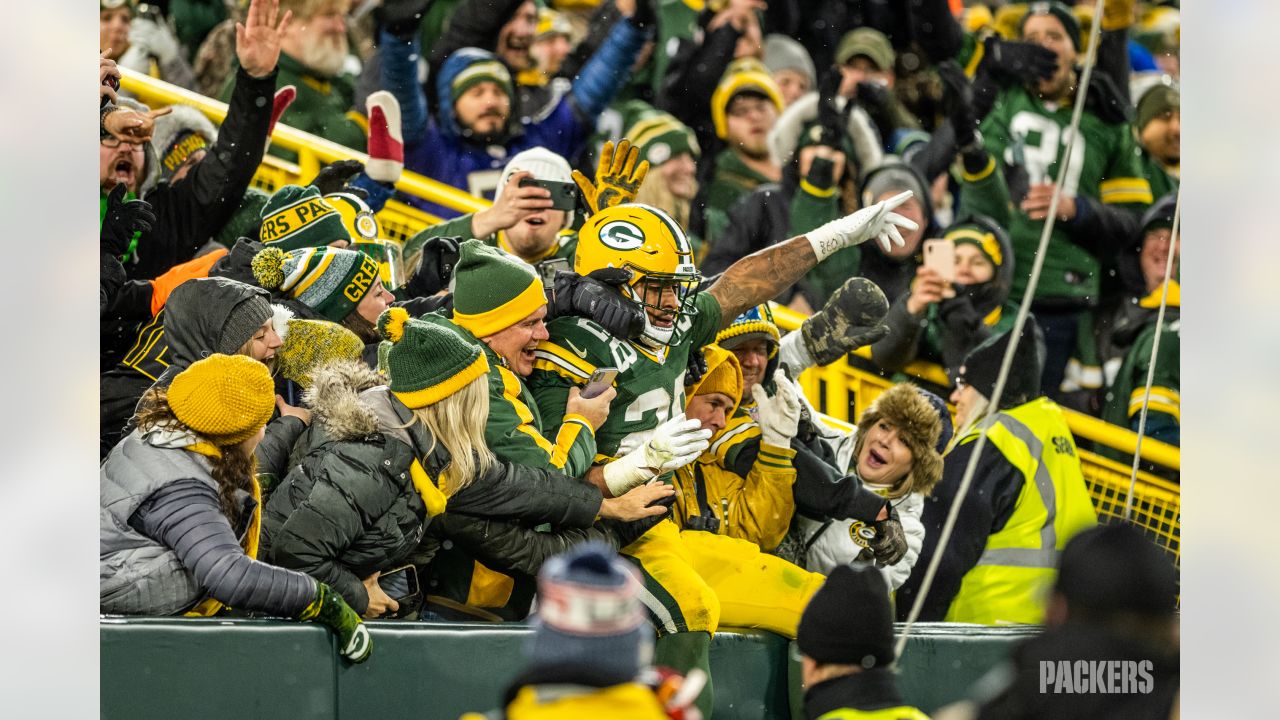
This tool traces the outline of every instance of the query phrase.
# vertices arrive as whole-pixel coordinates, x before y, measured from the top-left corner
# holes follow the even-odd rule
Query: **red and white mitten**
[[[379,91],[369,95],[366,102],[366,108],[369,121],[368,153],[369,159],[365,166],[365,172],[371,179],[383,183],[393,184],[399,180],[403,171],[404,155],[400,107],[394,95],[387,91]]]
[[[269,149],[271,142],[271,136],[277,123],[289,105],[293,103],[297,96],[296,86],[288,85],[278,89],[274,95],[272,111],[268,128],[266,147],[264,150]]]

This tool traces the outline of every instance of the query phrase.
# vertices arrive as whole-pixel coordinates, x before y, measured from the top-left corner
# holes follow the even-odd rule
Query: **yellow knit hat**
[[[178,421],[216,446],[223,447],[237,444],[253,436],[270,418],[274,405],[275,397],[273,381],[265,365],[246,356],[214,354],[194,363],[175,377],[168,390],[168,404]]]
[[[744,391],[742,373],[736,357],[733,353],[714,344],[705,346],[702,350],[708,369],[700,381],[687,390],[688,397],[713,393],[720,393],[732,398],[736,405],[741,403]]]

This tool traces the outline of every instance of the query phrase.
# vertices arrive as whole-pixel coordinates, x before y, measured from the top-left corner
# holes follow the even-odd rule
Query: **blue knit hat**
[[[634,571],[609,546],[599,542],[589,542],[548,560],[539,574],[538,615],[534,623],[535,631],[527,654],[536,666],[589,665],[602,680],[617,684],[633,680],[652,660],[653,632],[647,623],[638,594],[642,586]]]

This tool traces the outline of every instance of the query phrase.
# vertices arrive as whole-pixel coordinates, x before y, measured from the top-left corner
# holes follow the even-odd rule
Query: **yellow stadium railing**
[[[807,370],[798,378],[807,396],[832,424],[846,428],[881,393],[893,384],[889,379],[858,369],[842,359],[826,366]],[[271,143],[298,153],[297,164],[266,156],[253,183],[268,192],[286,184],[310,181],[324,164],[343,159],[367,160],[367,155],[284,125],[276,125]],[[1139,472],[1134,492],[1133,524],[1142,528],[1176,559],[1180,558],[1180,487],[1146,472]],[[1131,473],[1128,466],[1081,449],[1082,470],[1101,521],[1121,521]],[[181,102],[196,107],[217,124],[226,116],[227,105],[122,67],[122,89],[154,108]],[[489,202],[407,170],[396,187],[404,192],[462,212],[473,212],[487,207]],[[1131,456],[1136,446],[1136,433],[1071,410],[1065,410],[1070,428],[1077,438],[1087,439]],[[440,219],[393,200],[377,215],[385,236],[402,241]],[[1142,460],[1177,471],[1180,467],[1180,449],[1146,437],[1141,449]],[[943,387],[951,384],[942,367],[919,361],[906,367],[905,373]],[[804,316],[776,305],[772,312],[782,330],[797,330]]]
[[[297,163],[287,162],[267,155],[254,180],[254,185],[266,191],[272,191],[283,185],[310,181],[324,165],[341,159],[369,160],[367,155],[283,124],[277,124],[272,135],[272,144],[297,153]],[[195,107],[216,123],[221,123],[227,112],[227,104],[122,67],[121,89],[153,108],[180,103]],[[464,213],[477,211],[489,206],[489,202],[447,185],[406,170],[396,187],[406,193]],[[439,218],[399,202],[391,201],[377,217],[385,235],[392,239],[403,241],[425,226],[438,222]]]

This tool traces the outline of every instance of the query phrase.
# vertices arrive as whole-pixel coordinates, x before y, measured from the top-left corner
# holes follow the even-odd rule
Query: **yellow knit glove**
[[[571,175],[581,190],[592,213],[633,200],[646,176],[650,166],[647,160],[638,162],[640,148],[631,146],[629,140],[623,138],[615,149],[612,141],[606,141],[603,145],[594,183],[579,171],[574,170]]]
[[[1103,12],[1102,31],[1114,31],[1130,27],[1135,21],[1135,0],[1107,0],[1103,5]]]

